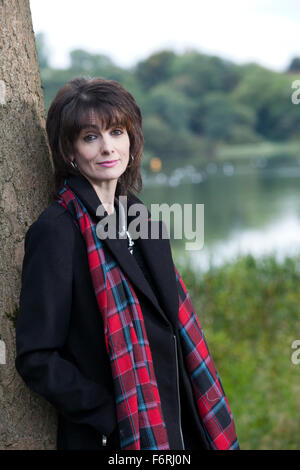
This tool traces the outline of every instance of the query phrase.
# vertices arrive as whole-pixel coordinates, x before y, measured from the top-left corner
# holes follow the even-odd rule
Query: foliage
[[[232,99],[238,102],[250,107],[255,111],[256,117],[256,124],[254,128],[255,132],[269,140],[282,141],[299,137],[300,115],[298,106],[293,104],[291,100],[292,90],[291,86],[294,78],[287,74],[282,74],[268,70],[255,64],[242,67],[243,72],[239,83],[231,95]]]
[[[175,88],[180,89],[188,96],[197,100],[203,96],[208,92],[215,91],[229,92],[235,87],[238,82],[239,76],[238,67],[234,64],[215,56],[210,56],[202,54],[195,50],[186,50],[183,54],[175,56],[172,66],[172,74]]]
[[[39,66],[41,70],[42,70],[49,67],[48,59],[49,53],[46,43],[46,41],[44,33],[37,33],[35,37],[36,44],[38,55]]]
[[[294,259],[286,258],[281,264],[272,256],[257,260],[251,256],[239,257],[236,261],[218,268],[211,267],[208,272],[200,274],[182,266],[181,273],[186,284],[206,337],[235,419],[241,449],[295,449],[299,448],[300,432],[299,420],[300,402],[300,384],[299,380],[300,366],[292,364],[291,359],[292,352],[291,345],[294,340],[300,338],[300,289],[300,257]]]
[[[176,56],[174,52],[169,50],[165,50],[153,54],[145,60],[139,62],[136,66],[134,71],[137,78],[142,85],[144,91],[148,90],[154,86],[167,81],[171,77],[171,73],[170,66],[172,62]]]
[[[300,72],[300,57],[294,57],[291,62],[287,70],[289,72]]]
[[[202,133],[212,140],[219,142],[240,143],[245,141],[249,143],[259,141],[260,137],[255,133],[256,117],[254,110],[249,106],[233,101],[227,93],[216,92],[206,94],[197,107],[195,107],[193,117],[193,129]]]

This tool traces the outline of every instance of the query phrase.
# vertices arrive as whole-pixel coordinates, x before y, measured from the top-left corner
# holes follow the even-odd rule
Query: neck
[[[89,180],[93,187],[101,202],[108,214],[110,214],[114,213],[114,201],[117,183],[117,181],[118,180],[97,182]]]

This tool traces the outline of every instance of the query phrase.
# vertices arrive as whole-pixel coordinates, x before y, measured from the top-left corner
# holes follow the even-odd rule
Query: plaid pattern
[[[76,194],[67,186],[66,181],[57,201],[70,211],[86,242],[89,266],[99,308],[103,318],[106,348],[110,359],[114,388],[121,446],[121,450],[168,450],[169,446],[153,364],[142,313],[137,297],[130,282],[113,259],[108,259],[104,253],[103,244],[96,234],[96,221],[87,210]],[[179,328],[185,363],[190,377],[200,416],[212,449],[235,449],[239,447],[235,432],[234,423],[229,406],[207,347],[203,333],[180,275],[174,265],[177,280],[179,299]]]

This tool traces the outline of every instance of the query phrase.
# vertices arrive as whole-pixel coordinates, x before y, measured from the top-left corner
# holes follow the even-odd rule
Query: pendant
[[[128,249],[131,255],[132,253],[133,255],[133,250],[134,242],[131,237],[128,231],[126,231],[126,234],[128,238]]]

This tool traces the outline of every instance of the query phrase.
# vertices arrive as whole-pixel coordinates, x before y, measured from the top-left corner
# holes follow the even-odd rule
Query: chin
[[[110,172],[106,172],[106,174],[105,174],[98,172],[91,175],[88,177],[90,178],[97,182],[107,181],[116,180],[120,177],[122,173]]]

